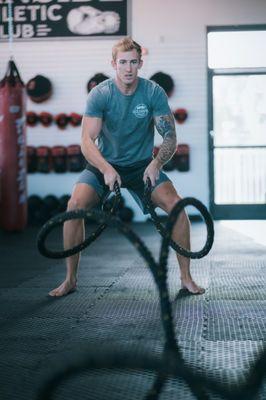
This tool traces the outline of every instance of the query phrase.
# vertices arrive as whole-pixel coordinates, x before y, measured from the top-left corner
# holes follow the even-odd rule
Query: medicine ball
[[[81,114],[75,113],[74,112],[69,115],[69,122],[72,126],[77,127],[75,126],[80,126],[82,121],[82,116]]]
[[[39,122],[39,118],[38,116],[35,112],[29,111],[26,113],[26,117],[27,125],[32,127],[37,126],[35,125]]]
[[[65,129],[69,121],[70,117],[65,113],[61,113],[57,115],[54,118],[54,120],[57,125],[59,129]]]
[[[70,195],[66,194],[64,195],[62,195],[59,199],[59,210],[57,211],[61,212],[65,212],[67,209],[68,202],[70,198]]]
[[[108,79],[109,79],[109,77],[102,73],[97,73],[88,81],[87,86],[87,91],[88,93],[96,86],[100,83]]]
[[[28,209],[28,224],[31,225],[38,225],[44,222],[41,211],[43,206],[43,201],[40,196],[36,195],[32,195],[28,197],[28,203],[27,201]]]
[[[26,90],[29,97],[33,102],[38,103],[44,102],[45,100],[49,99],[52,93],[52,85],[50,81],[47,77],[40,75],[36,75],[34,78],[30,79],[26,85]]]
[[[41,112],[39,115],[39,120],[43,126],[48,127],[52,124],[53,120],[53,118],[52,114],[51,114],[47,112]]]
[[[174,82],[171,76],[165,73],[161,72],[157,72],[150,77],[150,81],[151,80],[155,82],[164,89],[168,97],[171,97],[172,93],[173,95],[174,86]]]
[[[40,146],[36,148],[37,160],[37,172],[44,173],[49,173],[51,170],[51,151],[49,147],[47,146]]]
[[[67,171],[67,157],[66,148],[63,146],[54,146],[51,148],[52,164],[52,165],[54,172],[59,173],[63,173]]]
[[[37,155],[36,148],[33,146],[27,146],[27,172],[29,173],[33,173],[37,171]]]
[[[45,220],[47,220],[58,213],[58,208],[59,210],[60,203],[57,197],[51,194],[46,196],[45,196],[43,200],[44,207],[43,208],[43,213]]]
[[[181,124],[184,123],[188,116],[187,110],[183,108],[180,108],[176,109],[173,113],[174,117],[177,122],[177,123]]]

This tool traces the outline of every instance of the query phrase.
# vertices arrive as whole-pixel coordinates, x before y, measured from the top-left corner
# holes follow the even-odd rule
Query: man
[[[172,157],[176,150],[176,137],[174,120],[168,104],[167,97],[162,88],[154,82],[138,77],[138,71],[142,67],[141,48],[137,43],[127,36],[113,47],[112,57],[112,65],[116,73],[115,79],[108,79],[92,89],[88,97],[86,109],[82,124],[82,151],[88,162],[88,166],[82,173],[74,189],[68,205],[68,210],[93,207],[101,200],[107,189],[113,190],[115,182],[127,188],[143,209],[143,195],[144,183],[149,176],[152,184],[152,191],[151,198],[153,203],[169,213],[180,198],[168,177],[161,170],[162,166]],[[52,296],[63,296],[76,289],[78,267],[80,254],[67,258],[67,271],[66,278],[60,286],[48,293]],[[64,245],[66,249],[78,244],[84,239],[84,225],[82,220],[72,220],[64,223]],[[193,280],[190,273],[190,260],[177,254],[180,269],[181,283],[183,288],[194,294],[202,294],[205,290],[197,285]],[[173,239],[186,248],[190,247],[189,221],[184,210],[180,215],[173,233]],[[153,159],[152,154],[154,140],[154,123],[159,134],[164,138],[157,156]],[[98,146],[94,143],[98,138]]]

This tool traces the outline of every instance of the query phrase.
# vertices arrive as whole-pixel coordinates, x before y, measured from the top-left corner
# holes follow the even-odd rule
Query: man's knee
[[[80,209],[88,209],[92,208],[95,204],[95,201],[92,199],[85,199],[78,197],[74,196],[70,198],[67,209],[68,211]]]
[[[173,209],[177,202],[181,200],[181,198],[177,193],[173,186],[169,183],[168,182],[165,184],[161,185],[161,187],[159,186],[157,190],[155,188],[152,198],[154,204],[164,210],[165,212],[170,213],[172,209]]]
[[[82,209],[89,209],[95,206],[99,201],[99,197],[95,191],[95,190],[89,187],[81,187],[75,189],[68,203],[67,211],[73,210]]]
[[[170,213],[176,204],[181,198],[178,196],[174,196],[162,200],[162,204],[161,208],[167,212],[168,213]]]

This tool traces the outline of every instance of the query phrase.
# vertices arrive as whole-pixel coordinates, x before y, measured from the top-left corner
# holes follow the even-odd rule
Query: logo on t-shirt
[[[144,104],[139,104],[134,108],[133,113],[137,118],[143,118],[147,116],[148,114],[148,109],[146,105]]]

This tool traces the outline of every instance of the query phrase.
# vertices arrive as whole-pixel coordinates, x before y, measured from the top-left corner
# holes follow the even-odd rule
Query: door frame
[[[209,198],[210,210],[214,219],[266,219],[266,204],[246,204],[248,205],[224,204],[218,205],[214,203],[214,193],[215,189],[214,172],[214,141],[211,133],[213,130],[213,77],[218,76],[261,75],[266,75],[266,68],[227,68],[213,69],[208,67],[208,48],[207,51],[207,77],[208,119],[208,143],[209,165],[209,180],[210,196]],[[266,25],[239,25],[235,26],[211,26],[207,27],[207,36],[209,32],[242,31],[266,30]],[[253,146],[256,147],[266,147],[264,146]],[[239,148],[244,148],[243,146],[239,146]]]

